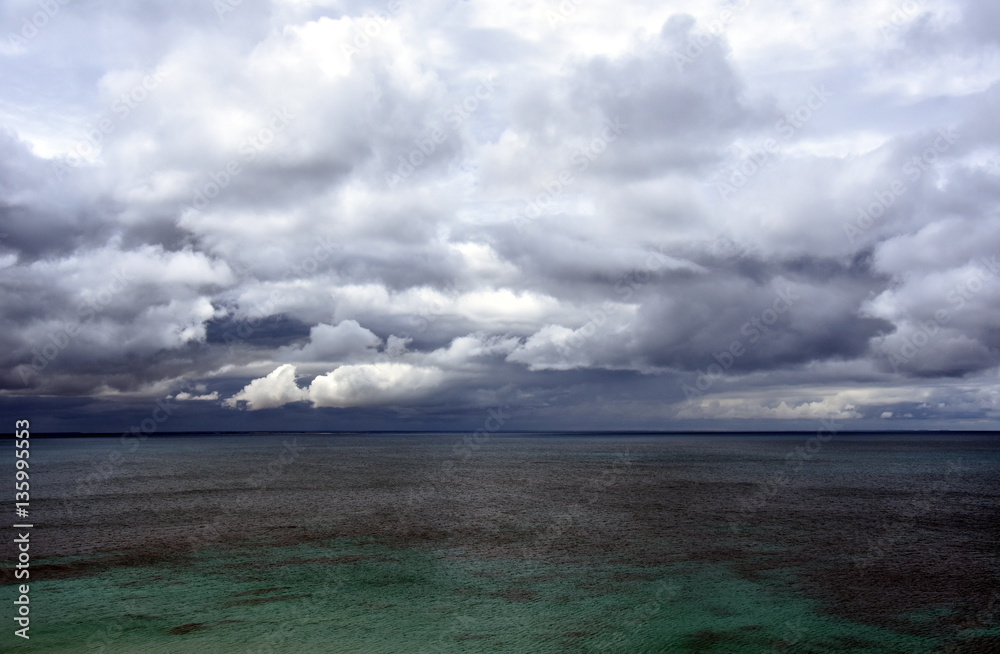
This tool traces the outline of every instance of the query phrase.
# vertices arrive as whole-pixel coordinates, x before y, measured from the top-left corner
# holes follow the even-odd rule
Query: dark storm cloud
[[[31,153],[29,145],[6,130],[0,130],[0,193],[4,194],[0,208],[0,222],[3,226],[0,247],[15,248],[26,258],[35,259],[44,256],[68,255],[76,248],[92,246],[102,242],[112,231],[110,204],[99,197],[94,197],[77,187],[62,185],[52,178],[50,165]]]
[[[302,339],[309,335],[309,325],[280,314],[278,315],[261,316],[254,319],[237,319],[231,315],[206,321],[206,344],[210,345],[242,343],[250,347],[271,348],[289,344]]]
[[[179,407],[174,425],[336,425],[364,428],[474,426],[489,407],[508,406],[514,428],[642,427],[803,424],[826,417],[868,426],[908,420],[941,426],[950,418],[988,421],[1000,418],[1000,399],[991,390],[1000,363],[998,237],[997,13],[983,3],[904,4],[888,9],[863,3],[798,3],[794,12],[738,3],[681,6],[592,4],[565,15],[471,3],[245,2],[74,3],[63,5],[38,29],[27,28],[38,6],[28,1],[5,3],[0,58],[7,100],[0,112],[0,378],[5,412],[44,411],[53,427],[98,429],[142,418],[144,406],[170,397]]]

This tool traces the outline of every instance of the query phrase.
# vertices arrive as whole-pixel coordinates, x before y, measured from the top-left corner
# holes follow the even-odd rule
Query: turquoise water
[[[36,632],[27,652],[350,652],[367,653],[426,652],[699,652],[738,653],[790,651],[881,653],[934,651],[937,640],[896,633],[824,615],[820,606],[797,595],[781,579],[745,580],[720,564],[643,567],[607,564],[575,565],[517,561],[486,561],[420,549],[397,549],[374,543],[340,542],[230,550],[209,549],[169,564],[113,569],[94,576],[34,584]]]

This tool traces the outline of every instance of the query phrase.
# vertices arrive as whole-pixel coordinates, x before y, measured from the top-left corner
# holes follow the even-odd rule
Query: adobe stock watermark
[[[307,596],[296,599],[296,610],[288,622],[280,623],[277,629],[255,642],[252,649],[247,650],[246,654],[279,654],[301,647],[301,627],[323,621],[329,615],[333,599],[339,594],[352,591],[345,590],[346,582],[338,576],[343,572],[334,565],[323,565],[310,572],[310,592]]]
[[[178,407],[167,398],[157,402],[148,415],[136,425],[132,425],[128,431],[121,434],[120,441],[122,449],[110,452],[105,458],[103,462],[95,463],[88,474],[77,477],[77,485],[73,494],[78,498],[84,498],[94,494],[98,486],[104,483],[118,472],[126,461],[126,455],[135,453],[142,442],[158,431],[163,423],[169,420]],[[63,510],[68,519],[74,511],[69,505],[69,497],[62,498]]]
[[[670,56],[681,72],[698,58],[703,55],[706,50],[714,44],[723,36],[725,29],[739,13],[751,5],[751,0],[742,0],[726,7],[714,18],[708,21],[708,31],[690,35],[686,44],[682,49],[673,49]]]
[[[261,323],[274,316],[279,304],[286,296],[286,291],[282,289],[275,289],[270,292],[264,300],[254,305],[246,314],[246,318],[240,321],[234,330],[227,330],[221,337],[230,353],[232,348],[250,338],[257,329]],[[317,238],[317,244],[308,255],[295,265],[288,269],[297,280],[314,274],[319,270],[322,263],[328,261],[341,250],[340,245],[325,236]],[[247,270],[234,264],[228,264],[238,276],[245,274]]]
[[[231,13],[241,6],[245,0],[214,0],[213,4],[213,8],[216,12],[217,18],[220,23],[224,22],[227,13]]]
[[[640,289],[653,281],[656,274],[665,267],[670,257],[664,253],[663,249],[658,247],[647,255],[641,267],[622,274],[616,281],[613,286],[615,292],[622,297],[621,301],[626,302]],[[587,309],[585,312],[589,320],[582,326],[571,333],[565,340],[565,346],[571,350],[579,350],[592,338],[596,335],[598,329],[604,325],[619,309],[618,305],[613,301],[607,300],[597,310]]]
[[[778,137],[769,137],[758,147],[746,153],[739,162],[723,173],[722,179],[716,182],[715,186],[722,200],[726,200],[747,184],[751,178],[770,163],[772,157],[778,154],[781,142],[791,140],[797,131],[801,129],[826,105],[833,93],[822,84],[811,88],[808,96],[798,105],[775,123],[774,128]]]
[[[570,17],[574,14],[582,3],[582,0],[561,0],[554,9],[551,8],[546,10],[545,14],[550,27],[555,27],[568,21]]]
[[[402,7],[400,0],[390,0],[383,9],[378,10],[371,16],[366,17],[363,25],[359,29],[355,24],[355,35],[350,44],[341,44],[341,51],[346,60],[350,61],[354,55],[369,47],[372,42],[380,37],[383,31],[391,22],[394,16],[399,13]]]
[[[20,28],[16,33],[12,31],[7,34],[7,52],[12,54],[22,52],[29,41],[33,39],[47,27],[50,23],[60,12],[63,7],[70,4],[73,0],[42,0],[36,3],[39,9],[28,16],[22,17]]]
[[[922,7],[922,3],[917,0],[907,0],[904,2],[895,6],[889,15],[879,21],[878,28],[881,35],[884,39],[887,39],[900,30],[917,17]]]
[[[962,460],[948,461],[943,479],[921,488],[918,494],[901,510],[896,511],[895,519],[884,524],[877,536],[868,536],[868,550],[866,554],[855,558],[854,564],[857,569],[865,571],[877,561],[887,556],[895,545],[916,529],[918,518],[930,512],[943,502],[946,494],[953,489],[953,478],[970,469],[962,465]]]
[[[627,272],[618,278],[613,287],[615,292],[622,297],[622,301],[628,301],[641,288],[648,284],[655,278],[655,274],[662,270],[671,257],[666,254],[662,246],[658,246],[648,254],[640,268]]]
[[[917,329],[910,334],[901,336],[898,349],[891,351],[884,347],[885,334],[879,334],[875,337],[880,339],[875,349],[887,358],[894,372],[899,372],[900,368],[916,358],[921,350],[929,345],[942,330],[952,319],[955,313],[965,308],[968,302],[985,288],[986,284],[1000,276],[1000,261],[996,254],[990,260],[984,257],[980,260],[982,267],[976,269],[972,276],[952,287],[946,294],[946,301],[954,308],[938,308],[930,319],[917,322]]]
[[[976,604],[958,614],[958,619],[953,628],[957,631],[988,629],[996,625],[1000,617],[1000,591],[994,591],[984,603]],[[948,643],[940,654],[960,654],[967,653],[969,649],[962,646],[962,641]]]
[[[271,119],[252,136],[243,141],[238,150],[241,157],[232,159],[222,168],[207,175],[208,181],[204,182],[193,193],[191,203],[182,208],[188,211],[200,212],[209,207],[214,200],[244,171],[244,164],[253,162],[274,140],[276,136],[286,129],[292,118],[292,112],[287,107],[271,111]]]
[[[200,530],[188,534],[188,546],[193,551],[222,538],[233,526],[238,509],[252,508],[257,504],[249,499],[246,493],[240,493],[235,500],[226,502],[219,510],[211,522],[202,524]],[[299,444],[297,438],[293,437],[291,441],[283,440],[279,455],[264,467],[258,470],[246,481],[258,498],[263,498],[269,490],[268,485],[276,481],[284,475],[288,467],[297,461],[305,447]]]
[[[664,610],[668,604],[679,599],[681,587],[677,582],[665,580],[656,581],[655,590],[648,596],[651,598],[635,609],[636,615],[632,622],[640,623],[653,618]]]
[[[420,334],[424,332],[440,318],[448,313],[448,305],[444,300],[432,299],[422,305],[416,315],[409,316],[409,322],[415,328],[415,333]],[[386,349],[386,354],[391,357],[403,356],[406,352],[405,344],[412,339],[412,333],[407,330],[395,336],[400,347]],[[453,283],[449,282],[441,291],[451,300],[459,296],[464,292]]]
[[[512,221],[519,232],[542,215],[542,211],[551,206],[557,198],[576,182],[574,172],[583,173],[608,150],[609,145],[620,138],[628,126],[617,117],[613,120],[605,118],[604,125],[585,147],[577,151],[570,159],[570,166],[562,169],[542,185],[544,190],[533,198],[525,198],[523,209],[512,217]]]
[[[441,118],[451,131],[447,131],[434,123],[423,135],[414,140],[415,147],[406,154],[397,156],[398,164],[395,172],[385,172],[385,180],[390,188],[413,175],[415,171],[426,163],[438,149],[442,145],[450,138],[452,132],[459,130],[464,122],[480,108],[482,102],[489,99],[495,92],[497,84],[495,75],[491,74],[486,78],[481,77],[479,85],[470,93],[443,112]]]
[[[866,206],[858,206],[855,219],[844,223],[843,227],[848,241],[852,244],[875,224],[895,203],[903,195],[908,191],[908,186],[902,177],[908,179],[911,184],[916,183],[937,162],[941,155],[951,149],[958,137],[953,128],[939,128],[935,140],[918,155],[914,155],[907,159],[900,171],[902,176],[894,178],[884,189],[873,193],[874,200]]]
[[[461,456],[463,461],[467,461],[482,447],[489,442],[493,434],[498,433],[512,416],[508,404],[488,409],[482,428],[477,429],[453,445],[453,453],[456,457]],[[450,475],[454,468],[453,462],[445,462],[441,468],[441,472],[446,476]]]
[[[122,268],[112,275],[112,281],[95,294],[92,298],[80,303],[77,307],[76,321],[49,333],[45,344],[30,351],[33,357],[29,364],[18,365],[18,372],[25,386],[30,385],[31,375],[42,373],[82,332],[83,327],[94,320],[105,309],[111,304],[115,296],[125,289],[131,277]]]
[[[794,448],[786,454],[783,460],[785,467],[758,484],[757,490],[749,496],[741,499],[739,513],[727,515],[727,522],[732,532],[739,533],[743,523],[755,513],[760,510],[784,488],[792,482],[794,476],[801,471],[805,463],[812,460],[822,449],[843,427],[831,420],[822,419],[815,436],[809,438],[802,444]]]
[[[456,481],[459,464],[466,464],[484,447],[490,442],[494,434],[500,433],[513,414],[507,404],[489,408],[482,426],[453,443],[451,455],[441,463],[426,486],[410,492],[407,496],[407,503],[412,504],[432,498],[445,496],[448,487]],[[404,518],[404,514],[400,512],[400,521]]]
[[[741,326],[740,333],[748,339],[746,344],[740,339],[734,339],[728,347],[712,354],[714,361],[703,370],[697,368],[693,384],[682,382],[681,389],[688,400],[699,397],[709,390],[718,378],[719,379],[769,331],[771,326],[777,323],[781,315],[790,311],[794,303],[801,298],[786,281],[784,288],[778,290],[770,306],[750,318]]]
[[[581,494],[587,497],[583,503],[575,503],[568,506],[565,511],[555,516],[534,542],[527,544],[523,547],[523,556],[529,556],[538,554],[564,536],[565,532],[575,523],[587,515],[587,509],[596,504],[605,491],[619,483],[621,476],[634,464],[634,457],[630,451],[626,450],[615,454],[615,459],[610,465],[603,468],[599,474],[588,479],[581,490]]]
[[[280,290],[273,290],[264,301],[254,305],[247,313],[245,318],[240,319],[234,329],[227,329],[222,335],[222,341],[231,355],[233,348],[245,342],[254,334],[261,324],[274,317],[278,303],[284,296],[284,292]]]
[[[163,70],[158,68],[145,74],[142,79],[113,101],[110,106],[108,115],[102,116],[95,125],[88,126],[85,136],[74,144],[68,154],[53,162],[52,168],[57,181],[61,181],[70,170],[77,168],[100,151],[107,137],[113,134],[121,123],[128,119],[136,108],[148,98],[155,89],[159,87],[165,77]]]

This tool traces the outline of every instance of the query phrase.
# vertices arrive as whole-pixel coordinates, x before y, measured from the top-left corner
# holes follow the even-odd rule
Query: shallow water
[[[147,439],[133,453],[116,438],[37,439],[32,449],[32,639],[14,644],[27,652],[999,652],[1000,439],[985,435],[834,436],[810,443],[811,436],[495,436],[476,442],[460,434],[341,436],[318,435],[168,436]]]

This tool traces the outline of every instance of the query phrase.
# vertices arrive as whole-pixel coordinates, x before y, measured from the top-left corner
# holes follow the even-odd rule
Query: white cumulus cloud
[[[308,399],[308,390],[299,387],[296,383],[296,369],[294,365],[286,364],[279,367],[265,377],[253,380],[239,392],[224,402],[228,407],[238,407],[241,402],[246,402],[247,408],[251,410],[256,410],[280,407],[291,402],[303,401]]]

